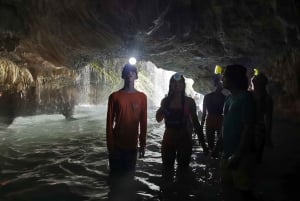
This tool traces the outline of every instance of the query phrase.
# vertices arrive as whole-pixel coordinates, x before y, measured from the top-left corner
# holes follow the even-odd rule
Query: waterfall
[[[80,71],[78,80],[77,81],[77,85],[79,86],[78,103],[81,104],[86,105],[90,104],[91,86],[90,87],[91,77],[91,69],[90,65],[87,65]]]
[[[153,91],[150,97],[151,98],[154,105],[155,106],[160,106],[160,104],[161,100],[165,97],[168,92],[169,86],[169,81],[171,77],[175,72],[171,71],[167,71],[160,68],[158,68],[151,62],[147,62],[147,69],[150,73],[150,79],[153,83]]]
[[[169,81],[171,77],[175,72],[173,71],[169,71],[159,68],[158,68],[151,62],[146,62],[146,66],[145,67],[148,73],[149,79],[152,83],[152,91],[150,92],[145,92],[155,107],[161,106],[160,105],[161,100],[165,97],[168,92],[169,88]],[[202,106],[203,95],[197,92],[193,89],[193,85],[194,81],[192,79],[188,78],[185,77],[186,85],[186,94],[191,97],[194,98],[196,103],[198,107],[198,109],[202,109],[201,104]]]
[[[139,68],[139,77],[136,83],[136,88],[146,94],[148,98],[148,103],[150,107],[159,107],[162,99],[165,97],[168,92],[169,88],[169,81],[171,77],[175,72],[173,71],[169,71],[156,67],[154,63],[149,61],[145,62],[141,62]],[[91,65],[87,65],[79,71],[79,75],[77,79],[78,93],[77,100],[78,104],[85,105],[95,104],[99,103],[99,97],[102,101],[108,99],[108,95],[113,92],[114,89],[106,85],[108,81],[105,73],[101,73],[94,71]],[[196,92],[193,88],[193,80],[185,77],[186,83],[186,94],[191,97],[194,98],[199,110],[202,102],[203,95]],[[120,76],[120,80],[113,84],[116,84],[120,81],[123,85],[123,82]],[[106,68],[112,68],[110,65]],[[102,83],[101,86],[98,84]]]

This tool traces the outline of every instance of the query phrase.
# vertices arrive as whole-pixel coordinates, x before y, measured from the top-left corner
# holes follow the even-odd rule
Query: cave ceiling
[[[1,56],[10,60],[23,67],[40,70],[48,66],[74,68],[82,67],[84,63],[95,58],[103,59],[126,58],[132,55],[136,56],[138,60],[151,61],[160,68],[181,72],[195,79],[197,85],[202,80],[209,80],[216,64],[225,65],[232,63],[241,63],[248,67],[274,68],[274,63],[282,62],[286,58],[297,58],[299,51],[299,21],[300,2],[292,0],[251,0],[247,1],[225,0],[210,1],[206,0],[87,0],[52,0],[0,0],[0,34]]]

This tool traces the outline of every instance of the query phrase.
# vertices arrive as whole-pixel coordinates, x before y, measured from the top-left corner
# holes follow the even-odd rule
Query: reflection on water
[[[61,115],[41,115],[25,117],[19,117],[6,129],[0,131],[0,200],[36,201],[83,200],[108,200],[109,187],[107,181],[108,176],[106,147],[105,140],[106,106],[76,106],[74,113],[75,120],[67,120]],[[206,161],[197,143],[195,143],[190,171],[184,173],[182,177],[177,176],[177,182],[170,184],[167,190],[161,191],[161,165],[160,144],[164,128],[164,124],[159,124],[154,121],[154,111],[149,111],[149,122],[146,157],[138,160],[136,175],[136,179],[133,185],[136,193],[136,200],[199,200],[217,200],[218,188],[216,171],[217,161]]]

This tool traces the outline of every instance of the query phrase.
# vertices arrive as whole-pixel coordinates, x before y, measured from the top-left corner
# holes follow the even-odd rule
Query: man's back
[[[217,114],[221,115],[223,112],[223,107],[225,99],[225,96],[220,92],[215,91],[215,92],[210,93],[205,96],[205,102],[207,109],[208,114]]]

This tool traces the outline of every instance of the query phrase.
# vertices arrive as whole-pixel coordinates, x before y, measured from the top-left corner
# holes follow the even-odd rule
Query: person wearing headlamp
[[[221,185],[224,198],[225,201],[239,200],[246,201],[254,200],[253,193],[254,172],[253,172],[255,165],[255,150],[254,146],[255,138],[254,132],[255,122],[255,100],[248,90],[248,86],[247,68],[241,65],[234,64],[226,66],[222,74],[222,84],[224,88],[228,89],[231,93],[225,100],[223,112],[224,116],[222,133],[221,137],[223,150],[222,157],[220,163],[220,169]]]
[[[213,78],[213,82],[215,89],[215,90],[205,95],[203,100],[203,104],[201,121],[201,125],[204,131],[204,127],[205,129],[205,134],[209,149],[212,151],[212,156],[216,157],[219,151],[219,147],[215,144],[219,141],[215,140],[220,137],[222,128],[223,118],[223,107],[226,95],[223,93],[223,89],[220,78],[221,80],[222,67],[217,65],[216,64],[215,72],[215,74]]]
[[[112,93],[109,97],[108,103],[106,132],[107,142],[107,147],[109,155],[110,176],[124,176],[128,175],[134,177],[138,151],[140,157],[144,157],[146,143],[147,121],[147,98],[144,93],[136,90],[134,84],[135,80],[138,79],[137,68],[130,64],[126,64],[123,68],[122,73],[122,77],[124,81],[124,87],[118,91]]]
[[[267,91],[266,87],[268,83],[268,78],[262,73],[258,69],[254,69],[254,74],[251,80],[251,90],[256,102],[256,122],[255,131],[256,143],[255,141],[257,156],[257,163],[261,163],[263,158],[263,154],[265,146],[271,147],[273,146],[271,138],[272,127],[273,105],[273,100]]]
[[[204,139],[203,133],[199,122],[196,109],[196,105],[194,99],[185,95],[185,79],[183,75],[176,73],[171,78],[169,84],[169,89],[168,93],[166,97],[162,99],[160,108],[156,111],[156,120],[160,123],[163,119],[165,123],[165,130],[162,142],[162,146],[161,149],[162,153],[163,171],[163,176],[167,179],[172,179],[172,175],[174,172],[174,168],[175,160],[177,160],[178,168],[184,168],[188,167],[191,159],[192,149],[192,133],[195,131],[198,136],[199,142],[202,146],[203,150],[207,155],[208,149]]]

